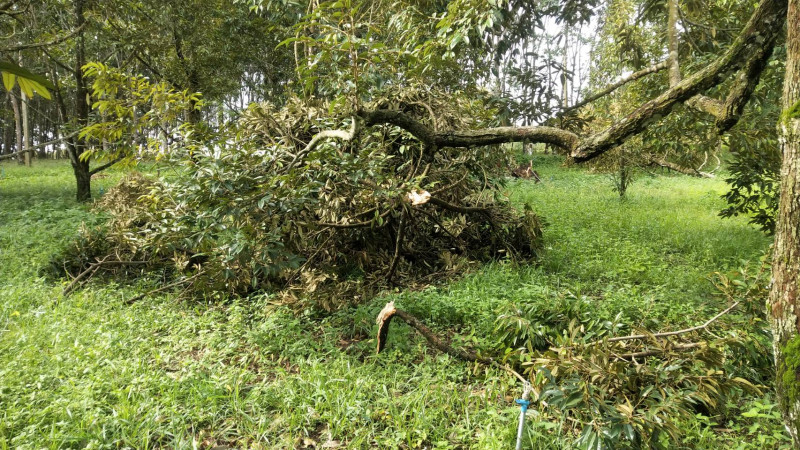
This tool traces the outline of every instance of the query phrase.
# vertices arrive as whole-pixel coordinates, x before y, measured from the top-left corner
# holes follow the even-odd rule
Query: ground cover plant
[[[218,445],[245,448],[506,448],[513,445],[521,386],[500,369],[465,363],[434,351],[408,327],[396,324],[384,353],[374,355],[375,314],[391,299],[457,345],[492,354],[504,345],[504,316],[520,308],[542,318],[550,305],[579,303],[578,312],[611,319],[622,312],[625,326],[661,330],[697,325],[717,313],[726,302],[710,279],[719,271],[730,280],[747,280],[736,273],[748,266],[755,269],[770,240],[743,219],[719,219],[725,185],[719,180],[640,175],[621,203],[606,176],[563,166],[556,157],[536,157],[533,163],[543,182],[513,181],[506,188],[513,205],[528,203],[549,223],[543,237],[543,256],[536,265],[499,261],[473,271],[459,280],[415,291],[387,292],[374,300],[326,314],[317,308],[291,309],[270,295],[219,301],[187,300],[168,290],[125,306],[125,301],[158,286],[159,279],[95,280],[68,296],[61,295],[66,283],[47,276],[50,259],[75,238],[80,221],[94,226],[106,219],[71,199],[69,167],[62,162],[38,162],[30,169],[3,163],[0,189],[0,448],[211,448]],[[701,411],[678,420],[679,434],[669,445],[681,448],[783,448],[790,445],[770,390],[765,387],[758,393],[743,391],[717,411]],[[572,448],[577,438],[569,415],[537,403],[529,414],[525,448]],[[763,333],[763,323],[747,327],[747,308],[739,308],[734,317],[744,333]],[[108,190],[123,173],[115,172],[94,182],[95,197]],[[552,320],[554,331],[543,330],[537,335],[547,340],[563,326]],[[741,366],[738,375],[758,383],[758,375]]]

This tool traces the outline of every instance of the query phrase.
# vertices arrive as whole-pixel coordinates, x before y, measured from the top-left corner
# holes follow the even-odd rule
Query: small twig
[[[432,197],[433,196],[446,191],[455,187],[462,183],[467,177],[469,175],[469,171],[465,171],[464,175],[459,179],[453,183],[449,185],[440,188],[431,192]]]
[[[122,265],[141,265],[150,263],[147,261],[134,261],[108,260],[112,255],[109,254],[101,260],[91,264],[88,268],[75,277],[72,281],[62,292],[63,296],[68,296],[78,285],[84,278],[89,279],[103,266]]]
[[[463,206],[451,204],[443,200],[433,197],[431,197],[428,202],[434,205],[439,206],[445,209],[456,212],[465,214],[470,213],[480,213],[489,216],[491,215],[490,209],[481,207],[473,207]]]
[[[621,359],[633,359],[639,357],[645,357],[658,355],[667,351],[669,349],[651,349],[638,352],[628,353],[620,355],[614,355]],[[677,350],[687,350],[699,347],[706,345],[706,342],[691,342],[693,343],[680,344],[676,344],[670,348]]]
[[[73,279],[71,283],[64,288],[62,295],[66,297],[70,294],[85,277],[91,277],[99,268],[111,255],[107,255],[101,260],[99,260],[95,263],[90,264],[90,266]]]
[[[188,278],[183,279],[152,290],[145,293],[132,298],[125,301],[123,304],[130,305],[140,300],[149,296],[181,285],[194,280],[198,276],[203,272],[199,272],[194,275]]]
[[[405,224],[408,214],[406,210],[404,209],[399,222],[395,245],[394,254],[391,263],[390,267],[386,276],[387,283],[390,282],[394,274],[399,260],[400,254],[400,250],[402,243],[405,231]]]
[[[604,342],[615,342],[653,338],[660,338],[674,336],[702,330],[706,328],[721,317],[732,310],[741,303],[741,301],[737,301],[701,325],[680,330],[675,331],[650,334],[644,334],[624,336],[616,337],[605,340],[599,340],[593,341],[588,344],[589,346],[598,344]]]
[[[347,223],[346,224],[321,222],[317,223],[318,226],[342,229],[357,228],[369,227],[374,225],[376,219],[372,219],[367,221]],[[383,213],[378,216],[380,218],[384,218],[390,214],[394,210],[390,209]]]

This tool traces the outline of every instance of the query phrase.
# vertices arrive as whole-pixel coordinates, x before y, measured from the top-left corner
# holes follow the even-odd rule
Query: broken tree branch
[[[385,347],[390,323],[393,317],[397,316],[421,334],[435,348],[442,352],[462,360],[481,363],[490,365],[494,365],[495,361],[491,358],[483,357],[473,352],[461,349],[454,348],[447,344],[438,337],[426,326],[416,318],[408,313],[395,307],[393,302],[388,302],[379,314],[377,318],[377,322],[379,326],[377,346],[377,352],[380,353]]]
[[[138,301],[151,295],[165,291],[174,287],[180,286],[187,283],[192,282],[203,272],[199,272],[190,277],[182,279],[177,281],[152,290],[127,300],[123,303],[126,305],[130,305]]]
[[[394,252],[390,267],[387,273],[386,278],[387,283],[391,281],[397,267],[398,262],[399,262],[401,246],[402,246],[406,227],[406,222],[408,219],[408,213],[405,207],[400,219],[397,232]]]
[[[80,284],[83,282],[88,281],[101,267],[119,265],[143,265],[149,263],[146,261],[131,261],[109,260],[112,255],[107,255],[102,259],[90,264],[88,268],[75,277],[69,285],[64,288],[62,295],[66,297]]]
[[[65,297],[69,295],[81,282],[85,278],[90,278],[99,268],[111,255],[108,255],[101,260],[98,260],[96,263],[90,264],[90,266],[73,279],[72,282],[63,289],[62,294]]]
[[[335,138],[347,141],[352,140],[358,132],[358,121],[356,117],[353,117],[350,131],[336,130],[327,130],[317,133],[306,146],[304,149],[297,153],[286,169],[290,170],[298,165],[303,159],[307,155],[317,147],[323,140]]]

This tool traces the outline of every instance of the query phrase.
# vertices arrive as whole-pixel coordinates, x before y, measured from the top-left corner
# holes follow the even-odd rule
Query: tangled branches
[[[286,301],[310,299],[327,310],[362,299],[392,285],[409,286],[457,273],[474,262],[498,258],[530,258],[535,255],[540,235],[540,221],[530,208],[517,212],[500,193],[509,159],[501,148],[461,150],[428,146],[401,129],[387,124],[368,128],[350,114],[338,119],[329,117],[330,105],[311,105],[294,100],[278,111],[269,104],[252,105],[243,115],[238,125],[206,142],[172,152],[170,164],[179,174],[168,179],[129,178],[111,191],[102,205],[111,215],[105,238],[114,252],[139,260],[161,261],[178,277],[197,275],[190,287],[199,294],[220,293],[246,295],[254,291],[280,291]],[[430,104],[428,97],[412,91],[384,100],[434,127],[475,126],[490,120],[492,113],[479,102],[450,100],[447,104]]]

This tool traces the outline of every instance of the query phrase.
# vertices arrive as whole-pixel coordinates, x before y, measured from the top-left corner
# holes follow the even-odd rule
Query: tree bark
[[[21,105],[21,110],[23,134],[24,150],[25,150],[24,157],[24,163],[27,167],[31,166],[32,157],[30,127],[28,105],[29,100],[24,92],[20,93],[22,98]]]
[[[800,0],[790,0],[787,17],[787,38],[786,45],[787,55],[783,97],[783,112],[779,125],[780,142],[783,158],[781,172],[781,193],[775,235],[772,271],[773,279],[767,307],[774,339],[774,349],[777,372],[776,389],[784,420],[796,448],[800,448]]]
[[[84,29],[85,25],[84,4],[85,0],[74,0],[74,9],[76,20],[76,28],[82,31],[77,36],[75,66],[73,70],[76,85],[75,102],[75,118],[78,126],[82,128],[88,124],[89,106],[87,99],[88,89],[82,68],[85,64],[85,48]],[[78,202],[85,202],[91,200],[91,175],[89,167],[89,158],[82,159],[81,157],[85,149],[86,141],[78,135],[74,137],[68,145],[72,165],[77,187],[76,198]]]
[[[6,121],[3,130],[3,153],[11,153],[15,152],[14,145],[14,130],[13,121]]]
[[[19,101],[14,95],[10,95],[10,100],[12,108],[14,115],[14,126],[16,137],[16,152],[18,159],[18,164],[24,164],[23,154],[21,153],[23,150],[23,140],[20,108]]]
[[[681,80],[681,76],[679,64],[678,39],[677,25],[678,15],[678,0],[668,0],[668,26],[667,28],[668,42],[669,81],[670,87],[677,85]]]

